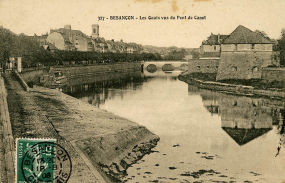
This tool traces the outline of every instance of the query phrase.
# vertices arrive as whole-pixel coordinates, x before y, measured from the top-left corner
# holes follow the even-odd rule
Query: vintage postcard
[[[0,179],[0,183],[79,183],[111,183],[115,182],[140,183],[152,182],[171,183],[181,182],[186,183],[239,182],[285,183],[285,137],[284,133],[285,121],[285,1],[279,0],[239,0],[124,0],[120,1],[108,0],[0,0]]]

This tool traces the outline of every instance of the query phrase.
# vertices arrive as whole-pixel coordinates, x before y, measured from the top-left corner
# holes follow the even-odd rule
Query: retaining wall
[[[270,82],[271,81],[275,81],[273,80],[280,81],[285,81],[285,68],[276,68],[266,67],[268,68],[263,68],[262,71],[261,77],[262,79]]]
[[[217,73],[220,60],[221,59],[190,59],[188,63],[188,72],[193,73],[193,72],[210,73]]]
[[[189,84],[192,84],[200,88],[212,90],[216,91],[220,91],[225,93],[229,93],[239,95],[243,95],[252,96],[256,95],[257,96],[261,96],[273,98],[285,98],[285,92],[280,89],[270,89],[266,90],[256,89],[255,88],[251,86],[239,85],[229,84],[217,82],[210,82],[199,80],[192,78],[187,78],[187,76],[184,76],[180,75],[179,78],[179,80],[183,81]]]
[[[14,167],[15,159],[15,147],[13,135],[11,125],[7,101],[7,93],[5,87],[3,78],[0,75],[0,135],[1,133],[0,142],[0,147],[1,145],[0,152],[0,182],[14,183],[15,171]]]
[[[55,67],[51,67],[49,71],[51,73],[52,73],[57,70],[60,70],[68,79],[74,77],[83,77],[87,75],[89,75],[88,76],[101,74],[115,72],[131,70],[140,70],[141,68],[141,62],[125,62],[121,63],[108,64],[96,65],[91,65],[85,66],[81,65],[75,66]]]
[[[22,77],[27,83],[36,81],[39,77],[40,76],[44,74],[53,74],[55,71],[59,70],[69,79],[87,76],[93,76],[108,73],[126,71],[140,71],[141,69],[141,62],[124,62],[120,63],[116,63],[93,65],[85,65],[57,66],[53,66],[49,68],[37,69],[34,70],[28,69],[25,72],[25,68],[21,74]]]

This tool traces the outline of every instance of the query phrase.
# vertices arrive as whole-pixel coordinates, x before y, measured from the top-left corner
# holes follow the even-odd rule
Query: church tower
[[[91,34],[92,38],[98,38],[99,36],[99,25],[97,24],[92,24],[92,36]]]

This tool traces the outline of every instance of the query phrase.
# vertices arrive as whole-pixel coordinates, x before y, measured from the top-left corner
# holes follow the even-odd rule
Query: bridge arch
[[[153,73],[157,71],[157,66],[154,64],[149,64],[146,68],[147,71],[151,73]]]
[[[188,64],[188,62],[186,61],[144,61],[143,63],[142,61],[143,67],[143,69],[147,70],[147,71],[151,69],[150,67],[152,67],[152,71],[154,68],[154,66],[150,66],[148,69],[148,66],[152,64],[153,65],[155,65],[157,70],[162,70],[162,67],[167,64],[170,64],[175,67],[174,71],[177,70],[181,70],[186,69],[187,71],[188,67],[187,66],[183,68],[181,67],[183,63],[184,64]]]
[[[180,65],[180,70],[188,70],[188,63],[184,63]]]
[[[164,64],[162,67],[162,71],[174,71],[175,69],[175,67],[171,64]]]

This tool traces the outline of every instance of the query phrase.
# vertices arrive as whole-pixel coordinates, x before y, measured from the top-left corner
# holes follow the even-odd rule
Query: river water
[[[72,83],[63,88],[63,92],[118,115],[126,118],[145,126],[161,138],[153,153],[147,155],[127,170],[126,182],[259,182],[278,183],[285,179],[285,150],[280,144],[282,125],[284,121],[284,101],[278,100],[231,95],[207,90],[203,90],[178,80],[179,72],[165,73],[159,70],[152,74],[146,71],[142,73],[120,73],[100,78],[86,79]],[[281,148],[278,154],[278,147]]]

